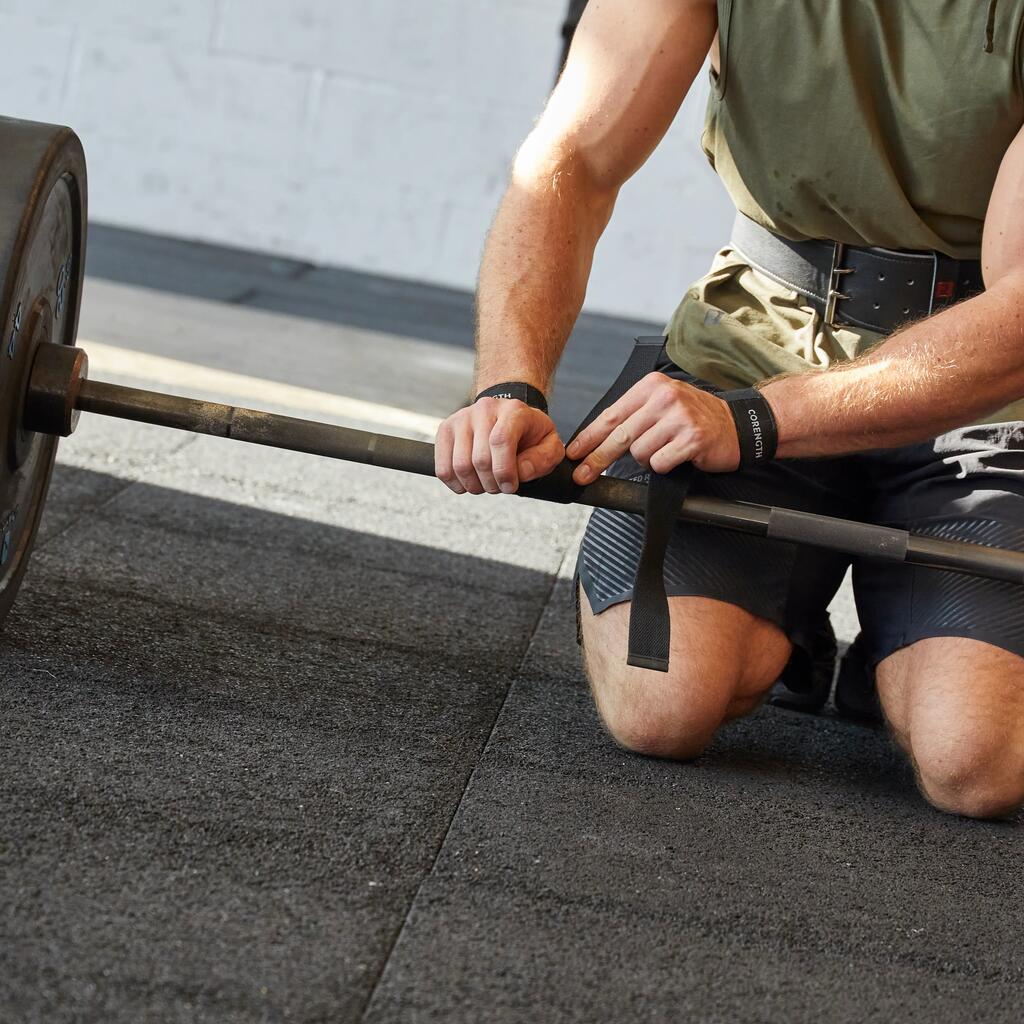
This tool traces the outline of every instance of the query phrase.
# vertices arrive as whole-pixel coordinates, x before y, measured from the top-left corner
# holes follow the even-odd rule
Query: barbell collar
[[[42,342],[37,346],[31,368],[23,415],[23,424],[26,430],[63,437],[69,437],[77,427],[80,413],[77,403],[79,391],[88,378],[88,356],[84,350],[52,342]]]

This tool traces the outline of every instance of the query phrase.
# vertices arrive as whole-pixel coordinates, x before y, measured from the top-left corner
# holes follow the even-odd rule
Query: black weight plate
[[[75,344],[85,258],[87,185],[85,159],[79,138],[68,128],[0,118],[0,401],[0,625],[10,609],[27,566],[46,497],[57,446],[56,438],[26,432],[21,424],[27,382],[36,346],[42,341]]]

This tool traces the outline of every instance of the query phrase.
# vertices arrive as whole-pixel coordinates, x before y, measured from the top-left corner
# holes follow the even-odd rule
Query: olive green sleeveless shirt
[[[1021,40],[1024,0],[719,0],[719,73],[713,74],[702,146],[739,211],[764,226],[792,239],[816,238],[901,249],[936,249],[956,258],[977,258],[988,200],[1003,155],[1024,122]],[[723,386],[747,385],[779,372],[798,372],[855,357],[882,339],[872,332],[827,327],[800,296],[749,268],[741,254],[728,247],[720,252],[711,271],[688,292],[669,326],[669,356],[690,371]]]
[[[1024,122],[1020,45],[1022,0],[760,0],[719,0],[720,72],[712,87],[702,145],[741,213],[790,238],[827,238],[850,244],[912,249],[936,249],[956,258],[978,258],[986,206],[1002,156]]]

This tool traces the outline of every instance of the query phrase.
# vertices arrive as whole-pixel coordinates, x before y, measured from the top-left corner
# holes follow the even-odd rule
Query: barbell
[[[75,346],[83,282],[87,226],[87,166],[81,143],[69,128],[0,117],[0,278],[0,513],[0,624],[9,611],[28,564],[46,498],[59,438],[72,434],[82,412],[152,424],[428,476],[434,475],[434,450],[430,443],[89,380],[87,354]],[[677,512],[681,520],[873,558],[916,564],[1024,585],[1024,553],[974,544],[913,535],[905,531],[780,508],[692,495]],[[526,497],[641,514],[645,508],[645,486],[638,482],[602,477],[583,489],[571,484],[572,463],[565,462],[548,477],[522,486],[519,493]]]

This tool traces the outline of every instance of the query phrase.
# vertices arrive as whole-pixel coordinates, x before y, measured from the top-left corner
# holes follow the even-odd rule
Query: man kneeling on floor
[[[712,82],[703,146],[738,208],[732,239],[679,304],[655,366],[579,435],[568,449],[579,485],[605,472],[625,478],[695,466],[692,492],[890,525],[922,534],[1024,550],[1024,405],[1011,406],[1024,395],[1024,106],[1020,49],[1024,0],[936,5],[929,0],[755,0],[590,0],[559,84],[518,156],[485,250],[479,282],[478,400],[443,423],[437,437],[437,475],[456,493],[507,492],[550,471],[567,455],[543,399],[585,295],[593,254],[621,187],[655,148],[710,52]],[[627,666],[628,623],[644,526],[642,518],[600,510],[592,515],[578,565],[584,657],[598,709],[615,741],[643,754],[687,760],[699,754],[722,724],[754,709],[785,670],[805,663],[850,559],[819,550],[679,523],[672,532],[663,564],[672,640],[668,672]],[[853,559],[863,653],[875,668],[880,704],[897,741],[912,759],[924,797],[943,810],[976,817],[1005,817],[1024,803],[1024,592],[1010,584]],[[753,387],[759,428],[744,428],[723,390]]]

